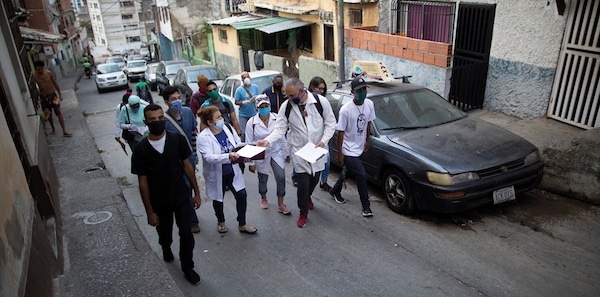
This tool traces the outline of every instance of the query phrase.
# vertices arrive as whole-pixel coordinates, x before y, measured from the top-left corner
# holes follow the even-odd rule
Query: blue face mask
[[[268,106],[264,107],[258,108],[259,114],[261,116],[265,116],[269,115],[271,110],[270,106]]]
[[[297,96],[297,97],[291,99],[291,101],[295,104],[299,104],[301,100],[304,95],[303,90],[301,91],[303,92],[299,92]]]
[[[137,113],[138,112],[140,108],[138,107],[136,108],[131,108],[131,109],[133,113]]]
[[[223,129],[224,125],[224,119],[220,119],[222,120],[218,120],[215,124],[215,127],[218,129]]]
[[[172,108],[174,111],[181,112],[182,108],[182,100],[177,100],[170,103],[171,110]]]

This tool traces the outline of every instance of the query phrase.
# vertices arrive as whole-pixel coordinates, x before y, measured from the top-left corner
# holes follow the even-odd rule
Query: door
[[[479,108],[483,106],[489,62],[489,58],[495,12],[495,5],[461,4],[459,5],[455,44],[449,101],[456,106],[464,110],[469,110]]]
[[[324,40],[324,59],[327,60],[331,61],[335,61],[335,57],[334,36],[334,30],[332,25],[324,25],[324,34],[323,32]]]
[[[548,110],[547,116],[585,129],[600,127],[600,30],[598,23],[600,12],[600,1],[580,0],[573,2],[570,8],[558,65]]]

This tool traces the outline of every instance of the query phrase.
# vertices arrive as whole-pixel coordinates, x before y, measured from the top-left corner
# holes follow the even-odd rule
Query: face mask
[[[203,85],[199,87],[200,92],[202,93],[206,93],[207,91],[207,87],[204,85]]]
[[[165,124],[166,124],[165,120],[158,120],[160,121],[156,121],[148,123],[147,124],[147,125],[149,129],[149,133],[157,136],[162,134],[165,130]]]
[[[219,99],[219,94],[217,90],[215,89],[210,91],[209,90],[208,94],[210,98],[214,101],[217,101],[215,100]]]
[[[359,91],[355,96],[357,103],[362,104],[365,100],[367,96],[367,92],[365,91]]]
[[[222,120],[217,121],[214,125],[217,129],[223,129],[224,125],[224,119],[220,119]]]
[[[269,115],[271,110],[270,106],[265,106],[267,107],[258,108],[259,114],[260,116],[264,116]]]
[[[137,113],[138,112],[140,108],[138,107],[136,108],[131,108],[131,110],[133,113]]]
[[[274,84],[273,86],[275,90],[281,90],[282,88],[282,84]]]
[[[245,78],[243,81],[244,85],[249,86],[251,85],[251,81],[250,78]]]
[[[291,99],[291,101],[295,104],[299,104],[304,94],[303,95],[303,91],[298,93],[297,97]]]
[[[182,100],[177,100],[170,103],[171,110],[172,108],[174,111],[181,112],[182,108]]]

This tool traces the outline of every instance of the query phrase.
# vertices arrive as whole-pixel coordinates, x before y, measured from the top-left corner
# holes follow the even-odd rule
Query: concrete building
[[[352,62],[359,60],[382,61],[395,76],[412,76],[411,81],[428,87],[464,110],[484,108],[527,119],[547,116],[586,129],[600,126],[600,89],[596,86],[600,76],[600,32],[597,23],[600,2],[585,0],[552,0],[540,2],[534,1],[506,0],[423,1],[383,0],[371,2],[346,0],[344,4],[344,69],[348,79]],[[336,80],[340,64],[337,55],[337,9],[334,2],[315,0],[305,2],[260,0],[243,6],[248,13],[212,22],[218,67],[230,72],[253,69],[253,52],[262,51],[264,64],[274,69],[306,80],[319,73],[329,84]],[[285,20],[294,26],[282,26]]]
[[[89,0],[87,3],[89,16],[92,26],[96,46],[105,47],[113,54],[125,54],[126,52],[138,50],[150,40],[150,33],[153,28],[153,19],[152,8],[149,1],[145,0],[141,1],[127,0],[111,1],[113,0]]]
[[[0,105],[3,111],[0,115],[0,144],[2,169],[0,175],[2,182],[0,189],[0,296],[53,296],[53,278],[60,274],[63,268],[62,223],[59,202],[59,183],[48,149],[40,117],[36,113],[35,99],[37,92],[31,79],[30,54],[35,44],[26,42],[28,38],[37,38],[42,42],[47,42],[46,38],[63,37],[43,30],[24,27],[31,30],[24,33],[20,30],[19,23],[26,23],[29,16],[35,14],[46,15],[34,7],[32,13],[10,1],[2,1],[0,8],[0,51],[4,55],[0,62],[0,71],[6,75],[0,76]]]

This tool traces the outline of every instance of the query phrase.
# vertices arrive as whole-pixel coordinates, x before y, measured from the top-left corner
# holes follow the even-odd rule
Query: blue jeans
[[[277,188],[277,197],[285,197],[285,169],[280,167],[272,158],[270,164],[274,174],[276,182]],[[269,175],[258,172],[258,178],[259,184],[258,186],[259,190],[259,194],[263,195],[267,193],[267,184]]]
[[[354,177],[356,182],[361,202],[363,209],[370,207],[370,204],[368,192],[367,177],[365,169],[361,162],[360,157],[344,156],[344,164],[346,167],[346,173],[347,177]],[[342,184],[344,179],[341,175],[333,187],[333,192],[340,192],[342,188]]]

